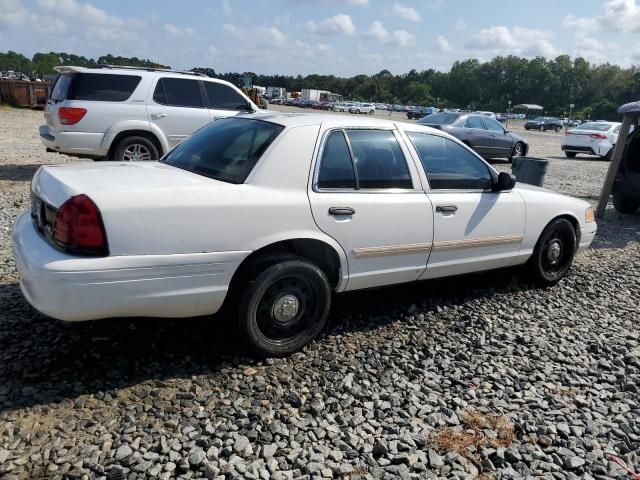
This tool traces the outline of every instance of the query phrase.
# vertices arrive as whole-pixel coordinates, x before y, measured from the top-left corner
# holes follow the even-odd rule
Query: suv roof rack
[[[199,72],[175,70],[162,68],[143,67],[129,66],[118,65],[102,64],[92,65],[92,66],[83,67],[81,68],[94,69],[112,69],[135,70],[140,70],[154,72],[163,72],[179,74],[192,75],[204,77],[208,77],[206,74]],[[78,67],[62,66],[53,68],[59,72],[68,71],[72,71]]]

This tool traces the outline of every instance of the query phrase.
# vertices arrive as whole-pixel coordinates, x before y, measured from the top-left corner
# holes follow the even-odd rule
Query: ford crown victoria
[[[321,331],[329,313],[332,292],[342,292],[525,264],[538,281],[551,285],[567,274],[575,254],[589,247],[597,229],[589,203],[532,186],[516,184],[513,175],[498,173],[476,153],[447,133],[424,126],[369,118],[311,114],[264,114],[222,119],[202,128],[158,161],[42,166],[32,180],[32,209],[17,219],[13,233],[13,247],[25,297],[38,311],[60,320],[75,321],[128,316],[187,317],[213,314],[221,309],[231,312],[243,336],[254,350],[263,355],[286,355],[304,346]]]

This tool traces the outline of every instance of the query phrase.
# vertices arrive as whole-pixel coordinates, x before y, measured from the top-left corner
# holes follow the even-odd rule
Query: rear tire
[[[632,214],[636,212],[640,206],[640,197],[636,197],[619,193],[613,193],[613,203],[614,207],[618,212],[626,214]]]
[[[331,302],[331,288],[325,275],[320,268],[304,259],[287,257],[269,266],[253,278],[249,283],[239,303],[238,327],[242,338],[255,353],[261,356],[286,356],[298,351],[313,340],[322,331],[327,319]]]
[[[521,142],[517,142],[514,146],[512,150],[511,155],[508,159],[510,163],[513,161],[513,158],[519,157],[524,155],[525,149],[524,144]]]
[[[116,146],[110,159],[114,161],[156,161],[160,156],[157,148],[153,142],[146,137],[138,136],[129,136],[120,140]]]
[[[577,154],[578,153],[574,152],[565,151],[565,156],[568,158],[575,158]]]
[[[546,132],[547,129],[546,126],[540,126],[540,132]]]
[[[549,223],[540,236],[536,245],[532,256],[529,261],[529,270],[534,280],[541,285],[548,286],[555,284],[566,275],[570,268],[575,254],[577,241],[576,232],[572,224],[569,220],[562,218],[558,218]]]
[[[561,127],[557,126],[556,125],[555,132],[558,133],[561,129]]]

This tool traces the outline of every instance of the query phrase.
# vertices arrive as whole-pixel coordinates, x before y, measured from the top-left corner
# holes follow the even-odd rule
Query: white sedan
[[[609,159],[619,135],[621,123],[615,122],[607,122],[599,121],[597,122],[587,122],[580,125],[573,129],[567,131],[564,139],[561,144],[561,148],[565,153],[566,157],[573,158],[579,153],[600,156],[598,157]]]
[[[214,314],[222,308],[233,313],[240,331],[254,350],[265,355],[286,355],[301,348],[321,331],[329,313],[332,291],[340,292],[526,264],[533,277],[545,284],[554,284],[568,272],[575,254],[589,247],[597,229],[589,203],[533,186],[519,184],[506,172],[499,173],[469,148],[446,133],[420,125],[358,117],[318,114],[268,114],[264,113],[219,120],[198,131],[157,162],[103,163],[40,167],[32,182],[32,209],[18,218],[13,231],[13,247],[25,298],[42,313],[66,321],[135,316],[186,317]]]

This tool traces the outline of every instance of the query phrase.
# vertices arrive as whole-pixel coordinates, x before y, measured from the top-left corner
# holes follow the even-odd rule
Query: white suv
[[[45,111],[46,124],[39,128],[41,140],[48,150],[85,158],[125,161],[138,160],[156,160],[199,128],[216,119],[258,111],[258,107],[236,87],[228,82],[191,72],[112,66],[86,67],[55,67],[60,74],[54,86]]]

